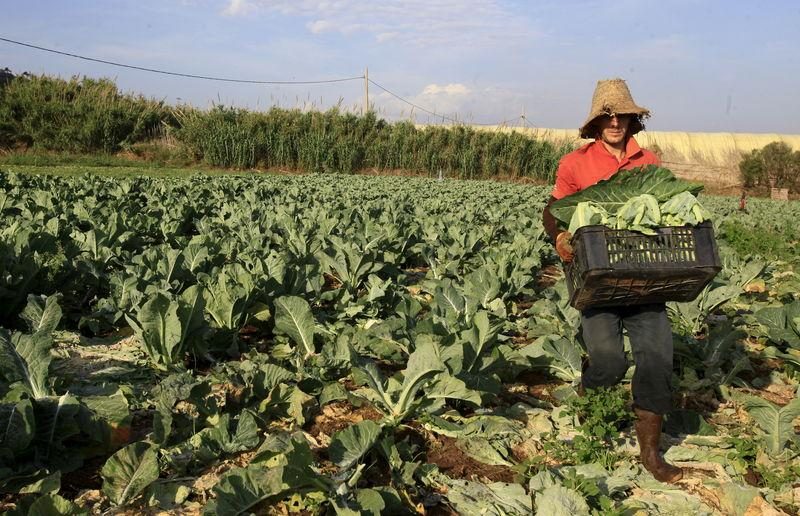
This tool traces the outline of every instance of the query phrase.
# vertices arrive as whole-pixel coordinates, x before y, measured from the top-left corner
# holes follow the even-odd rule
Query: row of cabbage
[[[564,282],[541,282],[543,265],[553,261],[552,249],[543,238],[540,220],[546,189],[493,183],[326,176],[159,179],[64,178],[6,174],[0,178],[0,257],[3,267],[0,289],[2,399],[0,455],[0,489],[20,495],[20,506],[83,508],[59,496],[62,477],[98,456],[104,461],[101,505],[153,504],[167,509],[202,501],[208,514],[239,514],[265,503],[283,503],[313,511],[331,510],[341,514],[399,512],[445,504],[464,514],[489,506],[495,514],[549,512],[554,506],[591,510],[648,508],[659,500],[629,497],[634,487],[647,484],[647,475],[628,462],[539,468],[515,482],[476,483],[449,476],[424,459],[425,447],[407,433],[448,437],[477,462],[512,468],[539,454],[547,441],[574,439],[577,423],[556,403],[521,397],[509,401],[508,387],[523,371],[541,370],[564,383],[553,393],[557,400],[568,399],[580,374],[582,348],[576,333],[578,314],[567,303]],[[722,245],[725,271],[695,302],[670,306],[676,330],[676,378],[683,387],[717,393],[719,384],[739,387],[751,358],[741,346],[742,330],[767,342],[770,357],[796,368],[800,335],[790,282],[762,260],[737,255]],[[131,385],[67,381],[53,374],[51,348],[56,327],[97,337],[130,328],[153,373],[140,399]],[[741,396],[736,402],[757,414],[757,437],[776,464],[793,464],[798,450],[790,415],[799,410],[796,400],[784,408]],[[371,407],[376,416],[315,439],[308,434],[310,421],[325,407],[338,403],[351,407]],[[247,458],[222,476],[211,492],[198,492],[191,481],[224,459]],[[569,482],[575,478],[601,480],[605,490],[590,497]],[[774,291],[758,307],[745,291],[758,280]],[[131,419],[137,410],[152,419],[144,435],[131,435]],[[719,309],[745,302],[751,308],[744,317],[721,317]],[[728,201],[709,198],[703,202],[713,213],[726,211]],[[775,486],[762,494],[780,504],[786,494]],[[734,462],[728,474],[740,481],[746,468]]]

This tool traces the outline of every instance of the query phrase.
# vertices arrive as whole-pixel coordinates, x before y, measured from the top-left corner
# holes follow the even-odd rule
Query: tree
[[[744,155],[739,165],[740,174],[746,187],[768,187],[787,188],[794,193],[800,189],[800,151],[795,151],[785,142],[777,141],[771,143],[760,149],[754,150]]]

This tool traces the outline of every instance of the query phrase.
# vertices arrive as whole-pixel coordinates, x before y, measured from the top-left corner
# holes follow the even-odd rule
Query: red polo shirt
[[[625,156],[621,162],[606,149],[600,140],[595,140],[564,156],[560,161],[552,196],[559,199],[575,193],[595,184],[601,180],[608,179],[620,170],[626,170],[650,164],[659,165],[661,160],[653,153],[640,147],[634,138],[630,137],[627,142]]]

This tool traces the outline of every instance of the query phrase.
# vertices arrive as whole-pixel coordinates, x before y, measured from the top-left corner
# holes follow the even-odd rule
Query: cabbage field
[[[576,397],[583,350],[578,334],[579,313],[568,305],[565,282],[552,247],[544,238],[540,215],[550,188],[506,183],[331,175],[146,177],[58,176],[0,173],[0,509],[13,514],[476,514],[499,515],[534,514],[797,514],[800,503],[800,278],[797,274],[799,203],[751,200],[743,213],[734,198],[701,196],[717,227],[724,270],[696,301],[673,305],[675,410],[666,419],[663,446],[668,460],[690,470],[678,485],[661,484],[639,466],[627,385]],[[742,227],[764,235],[794,235],[781,259],[742,252]]]

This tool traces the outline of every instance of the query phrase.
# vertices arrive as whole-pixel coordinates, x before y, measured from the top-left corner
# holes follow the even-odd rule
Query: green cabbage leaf
[[[581,191],[553,202],[549,210],[557,220],[560,227],[573,233],[582,226],[603,224],[616,229],[626,229],[652,235],[658,226],[670,226],[696,225],[710,218],[710,214],[700,204],[695,196],[704,186],[676,178],[669,169],[652,165],[629,170],[619,171],[613,176]]]

